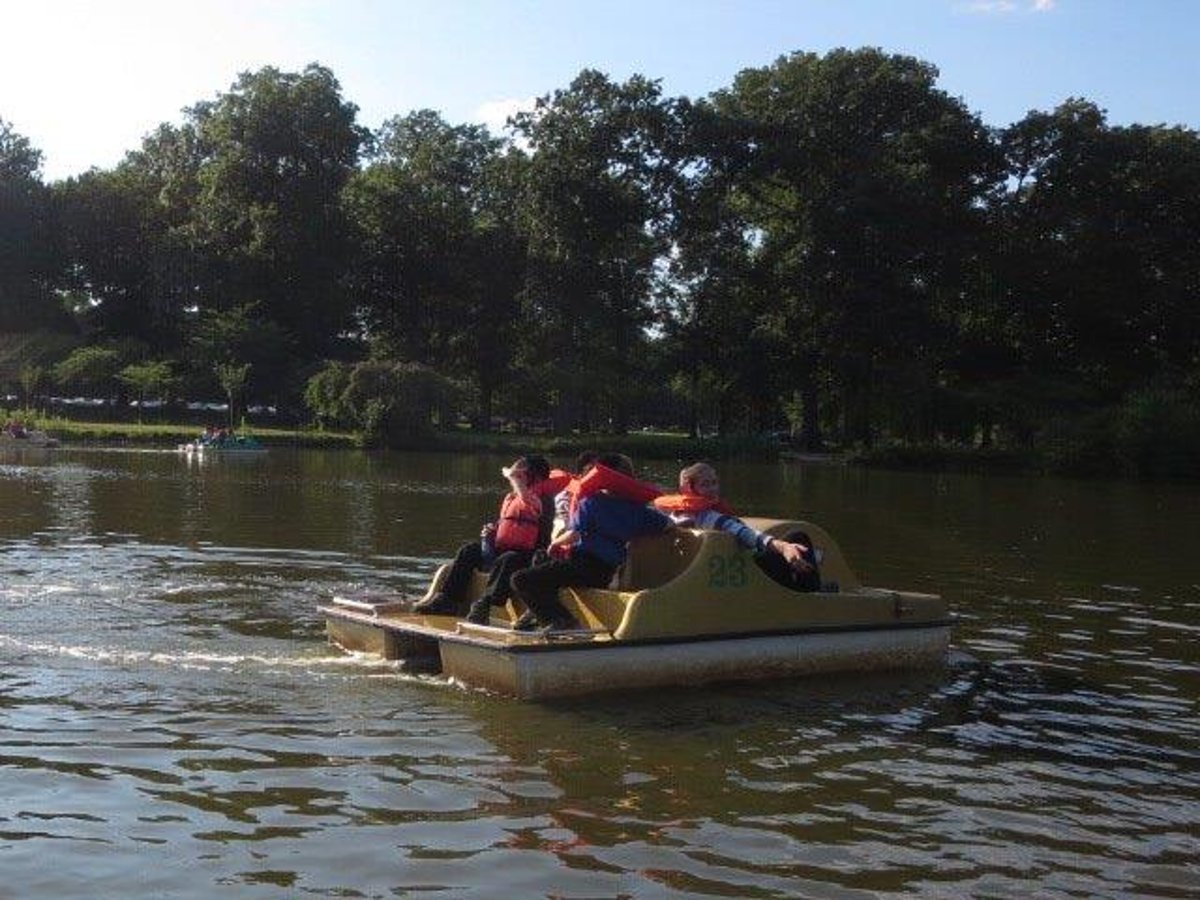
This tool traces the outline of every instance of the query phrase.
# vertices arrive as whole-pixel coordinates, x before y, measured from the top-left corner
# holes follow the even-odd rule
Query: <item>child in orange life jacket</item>
[[[725,531],[733,535],[741,546],[755,551],[756,562],[773,580],[797,590],[816,591],[821,589],[816,554],[806,533],[797,531],[788,534],[785,539],[776,538],[754,529],[738,518],[720,498],[720,483],[715,469],[707,463],[696,463],[683,469],[679,476],[680,494],[660,496],[653,501],[656,507],[670,515],[677,524],[689,524],[698,528]]]
[[[674,526],[668,516],[647,506],[644,499],[634,499],[609,490],[600,490],[586,496],[576,504],[566,531],[556,538],[552,546],[571,548],[568,558],[553,558],[517,572],[512,577],[513,595],[525,604],[528,611],[514,625],[515,630],[531,630],[541,625],[558,631],[579,627],[557,596],[562,587],[606,587],[626,557],[628,541],[638,536],[659,533]],[[596,461],[596,472],[622,476],[636,486],[631,462],[621,454],[601,454]]]
[[[464,544],[459,548],[441,590],[413,606],[413,611],[418,613],[462,615],[465,610],[467,590],[474,570],[489,571],[489,578],[485,592],[471,606],[467,619],[483,624],[487,623],[491,605],[501,605],[509,598],[511,574],[530,565],[535,552],[548,542],[549,518],[543,514],[543,502],[538,488],[549,476],[549,465],[542,456],[523,456],[501,471],[512,489],[502,500],[498,520],[486,523],[481,530],[480,540]]]
[[[592,450],[585,450],[578,455],[574,470],[575,474],[564,487],[553,496],[553,523],[550,538],[555,539],[566,530],[572,512],[577,503],[577,494],[580,480],[591,470],[599,455],[598,451]]]

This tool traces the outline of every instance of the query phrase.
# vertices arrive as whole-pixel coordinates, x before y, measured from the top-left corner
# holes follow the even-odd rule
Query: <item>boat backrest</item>
[[[699,551],[704,532],[685,528],[677,528],[661,534],[640,537],[630,542],[629,551],[626,561],[619,572],[617,586],[621,591],[636,591],[660,586],[674,579],[688,567]]]
[[[627,560],[619,573],[617,587],[624,592],[655,588],[666,584],[684,572],[698,555],[706,535],[712,538],[715,533],[697,529],[679,528],[663,534],[639,538],[631,542]],[[842,589],[853,589],[861,586],[836,543],[821,527],[807,521],[748,518],[746,522],[756,529],[780,538],[797,531],[807,532],[819,554],[822,582],[835,583]]]

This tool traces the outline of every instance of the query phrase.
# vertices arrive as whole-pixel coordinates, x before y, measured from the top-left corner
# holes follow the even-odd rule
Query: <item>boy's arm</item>
[[[737,517],[729,515],[720,515],[711,527],[731,533],[740,544],[748,549],[779,553],[789,565],[801,571],[807,571],[812,568],[803,555],[810,549],[802,544],[784,541],[754,529]]]
[[[580,535],[578,531],[571,529],[567,529],[559,534],[547,547],[548,551],[561,547],[566,547],[578,542]]]

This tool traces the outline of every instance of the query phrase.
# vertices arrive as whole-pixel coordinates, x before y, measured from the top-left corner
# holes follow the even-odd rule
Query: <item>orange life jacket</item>
[[[535,494],[528,502],[515,492],[511,492],[502,500],[495,539],[496,552],[504,552],[510,550],[535,550],[538,542],[541,508],[541,500]]]
[[[578,482],[578,487],[573,496],[579,501],[591,494],[603,490],[621,498],[644,504],[661,495],[662,491],[656,486],[624,474],[600,464],[595,464]]]
[[[540,497],[553,497],[566,488],[575,476],[565,470],[557,469],[552,469],[547,478],[540,482],[534,489]]]
[[[653,500],[653,505],[658,509],[669,514],[683,514],[688,515],[712,509],[726,515],[735,515],[734,511],[726,504],[722,500],[710,498],[703,495],[690,493],[660,495]]]

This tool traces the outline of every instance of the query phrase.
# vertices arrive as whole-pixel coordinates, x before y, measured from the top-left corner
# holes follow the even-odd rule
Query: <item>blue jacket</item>
[[[575,552],[583,552],[616,567],[623,563],[627,554],[627,541],[638,536],[658,533],[672,526],[672,520],[663,513],[651,507],[606,494],[601,493],[588,496],[577,507],[575,518],[570,527],[580,533],[580,541],[575,547]]]

